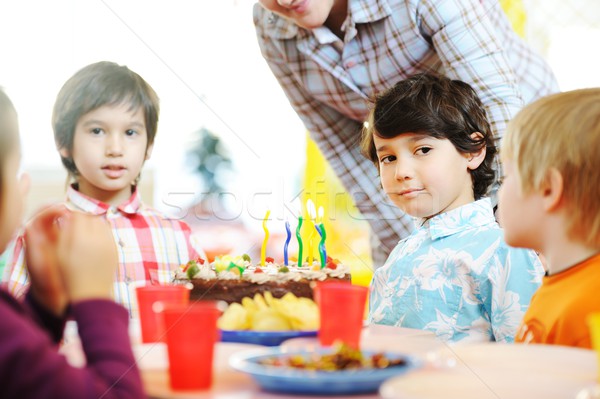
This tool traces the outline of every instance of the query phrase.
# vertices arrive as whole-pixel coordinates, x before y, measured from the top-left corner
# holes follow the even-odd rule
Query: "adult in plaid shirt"
[[[380,266],[399,240],[407,236],[413,228],[412,219],[388,202],[380,187],[378,176],[368,160],[362,157],[359,149],[360,133],[374,95],[392,86],[398,81],[418,73],[432,71],[466,82],[475,88],[486,109],[496,140],[501,139],[507,123],[525,103],[559,90],[553,73],[543,59],[534,53],[513,31],[497,0],[261,0],[254,6],[254,22],[261,52],[294,108],[327,160],[355,201],[364,218],[369,222],[375,237],[373,256],[375,267]]]
[[[69,209],[103,217],[110,224],[119,255],[119,266],[115,277],[114,294],[115,300],[127,308],[131,317],[137,317],[138,313],[135,287],[146,284],[152,277],[163,283],[171,280],[173,270],[204,253],[190,241],[191,231],[188,225],[180,220],[168,219],[157,211],[143,204],[136,187],[144,162],[150,157],[158,124],[159,101],[154,89],[135,72],[111,62],[99,62],[84,67],[67,81],[57,96],[52,119],[55,138],[62,162],[75,182],[68,188],[66,205]],[[9,256],[3,278],[14,295],[22,295],[29,283],[24,257],[25,238],[19,235]]]

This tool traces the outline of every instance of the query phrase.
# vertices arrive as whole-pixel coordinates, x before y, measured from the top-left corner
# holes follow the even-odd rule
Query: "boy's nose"
[[[109,156],[117,156],[122,155],[123,147],[122,138],[117,135],[109,135],[107,142],[106,149],[106,155]]]
[[[396,161],[395,175],[395,179],[398,180],[405,180],[409,179],[413,176],[413,172],[409,162],[407,161],[402,161],[398,158]]]

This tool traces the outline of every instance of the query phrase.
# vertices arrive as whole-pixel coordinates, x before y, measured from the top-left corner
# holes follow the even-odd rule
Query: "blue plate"
[[[269,332],[242,330],[221,330],[221,342],[233,342],[255,344],[269,346],[277,346],[286,340],[293,338],[304,337],[311,337],[317,335],[317,330],[303,331],[277,331]]]
[[[298,369],[290,367],[264,365],[259,363],[262,359],[273,358],[285,358],[295,355],[308,355],[315,352],[297,349],[283,349],[279,347],[239,352],[230,357],[230,365],[235,369],[251,375],[263,389],[268,391],[298,394],[335,395],[359,394],[376,392],[386,379],[403,374],[421,365],[415,358],[396,353],[385,353],[385,356],[391,359],[404,359],[407,364],[383,369],[345,370],[330,372]],[[332,353],[332,348],[320,348],[316,352],[321,354]],[[376,353],[372,351],[362,351],[367,356]]]

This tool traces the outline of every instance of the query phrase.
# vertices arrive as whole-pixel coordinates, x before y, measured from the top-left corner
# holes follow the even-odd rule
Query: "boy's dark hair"
[[[485,159],[479,167],[470,171],[473,183],[474,197],[478,199],[484,196],[495,178],[495,172],[492,165],[496,151],[490,125],[481,101],[471,86],[464,82],[439,75],[425,73],[415,75],[399,82],[391,88],[375,97],[374,106],[369,115],[368,126],[363,129],[361,148],[363,155],[369,159],[379,168],[379,164],[373,140],[374,135],[384,138],[393,138],[407,132],[424,133],[436,138],[450,140],[456,149],[463,154],[477,152],[485,147],[486,153]],[[475,138],[470,137],[473,132],[480,132],[483,137]]]
[[[18,139],[16,132],[12,131],[11,127],[7,123],[7,119],[11,117],[8,113],[15,113],[15,109],[12,102],[0,86],[0,199],[2,196],[4,166],[8,155],[14,148]]]
[[[147,147],[153,144],[157,128],[159,112],[159,100],[157,95],[150,85],[136,73],[125,67],[112,62],[103,61],[86,66],[74,74],[63,86],[57,96],[53,111],[52,122],[56,144],[59,149],[66,149],[71,155],[73,147],[75,128],[81,116],[102,106],[129,103],[132,111],[141,107],[144,113],[147,135]],[[78,172],[71,156],[67,157],[60,156],[63,164],[72,176],[76,176]]]

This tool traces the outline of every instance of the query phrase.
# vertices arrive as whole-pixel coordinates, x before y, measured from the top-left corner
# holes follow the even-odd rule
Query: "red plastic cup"
[[[221,313],[214,301],[200,301],[188,306],[165,305],[164,309],[160,312],[163,318],[165,327],[169,367],[170,385],[173,390],[198,390],[211,388],[212,383],[212,376],[214,345],[219,340],[219,331],[217,327],[217,320]]]
[[[164,341],[164,332],[161,324],[163,322],[154,309],[155,303],[160,302],[167,304],[177,304],[186,305],[189,303],[190,289],[183,285],[147,285],[149,286],[136,287],[140,320],[141,334],[143,343],[147,343]]]
[[[323,284],[318,284],[316,288],[316,296],[320,313],[320,326],[318,335],[321,346],[329,346],[333,344],[337,341],[341,341],[347,345],[357,349],[359,348],[361,332],[363,327],[366,301],[368,291],[367,287],[344,283],[330,282]]]

